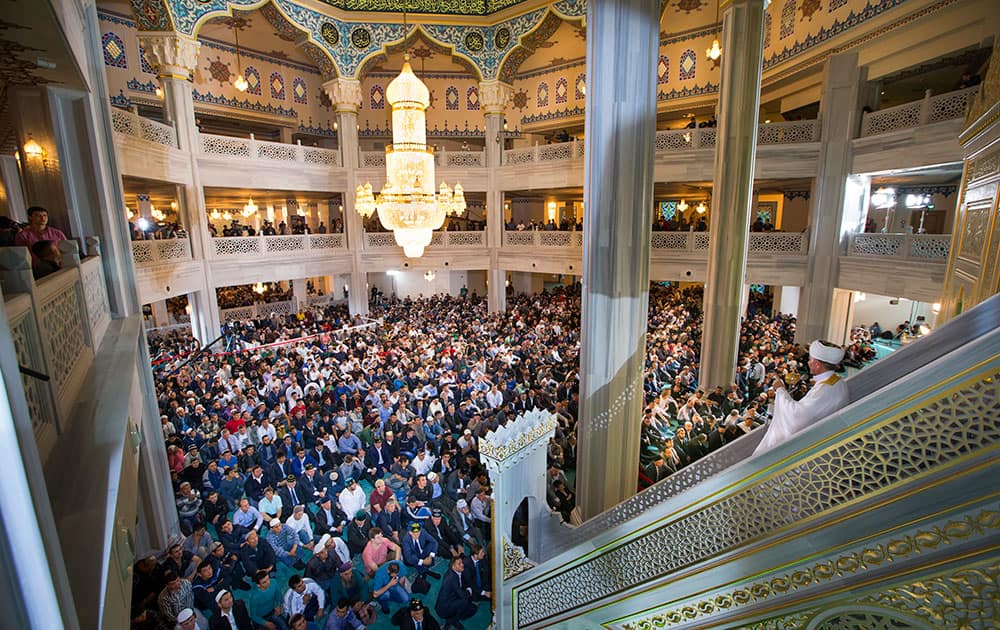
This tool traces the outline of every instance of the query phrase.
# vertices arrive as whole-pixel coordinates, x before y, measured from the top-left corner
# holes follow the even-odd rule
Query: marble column
[[[17,161],[13,155],[0,156],[0,181],[4,189],[8,216],[16,221],[27,222],[26,206],[23,193]]]
[[[197,158],[200,151],[200,135],[197,128],[193,100],[192,76],[196,68],[201,44],[195,39],[173,32],[139,32],[139,39],[150,63],[156,72],[163,94],[165,119],[176,128],[179,149],[190,155],[191,171],[191,184],[184,187],[179,196],[192,248],[192,255],[196,260],[207,261],[214,256],[214,244],[209,230],[204,194]],[[208,342],[218,337],[221,324],[215,294],[215,284],[210,264],[204,264],[201,296],[192,302],[192,311],[199,309],[199,313],[191,319],[200,323],[199,338]]]
[[[853,157],[852,143],[860,124],[862,107],[872,98],[871,91],[865,88],[866,70],[858,64],[858,53],[852,52],[833,55],[826,62],[820,106],[821,142],[818,171],[811,198],[809,240],[809,258],[806,279],[800,295],[796,341],[806,343],[818,338],[825,338],[840,326],[833,321],[834,293],[839,274],[839,258],[846,252],[849,234],[864,211],[867,187],[862,181],[860,187],[848,181]]]
[[[643,403],[643,377],[649,282],[649,258],[653,193],[653,145],[656,123],[656,71],[659,29],[659,4],[648,0],[604,0],[587,3],[587,86],[606,86],[586,92],[584,197],[588,211],[585,225],[581,341],[581,397],[578,430],[580,445],[577,485],[578,507],[584,520],[596,515],[636,493],[639,450],[639,420]]]
[[[504,122],[505,113],[512,99],[513,89],[509,84],[499,81],[494,80],[479,82],[480,103],[484,111],[485,123],[485,165],[487,169],[486,228],[487,245],[490,251],[490,267],[488,275],[489,284],[487,293],[489,313],[502,312],[506,310],[505,271],[498,268],[498,255],[502,242],[504,225],[503,214],[504,196],[497,181],[497,168],[501,165],[502,157]]]
[[[726,8],[723,20],[723,49],[711,213],[709,261],[704,292],[704,315],[699,386],[706,391],[719,385],[726,387],[734,381],[745,287],[747,251],[761,81],[764,0],[736,0]]]
[[[349,287],[348,307],[351,315],[369,315],[369,306],[367,288],[367,276],[363,269],[361,253],[364,248],[365,237],[362,219],[355,210],[355,189],[359,182],[358,170],[359,166],[358,114],[362,101],[362,94],[360,81],[350,78],[341,77],[323,83],[323,88],[335,107],[338,141],[341,151],[341,160],[347,174],[347,188],[343,197],[344,230],[353,256]]]

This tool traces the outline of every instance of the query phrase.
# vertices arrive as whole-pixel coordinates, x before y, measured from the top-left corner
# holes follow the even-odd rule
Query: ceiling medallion
[[[494,45],[497,50],[505,50],[511,41],[511,31],[505,26],[498,28],[494,35]]]
[[[372,37],[370,31],[362,27],[358,27],[351,32],[351,42],[354,47],[361,50],[367,49],[371,45]]]
[[[464,41],[466,49],[472,52],[479,52],[483,50],[485,46],[485,40],[481,32],[474,30],[466,34]]]
[[[324,22],[321,27],[321,35],[325,42],[332,46],[337,46],[340,42],[340,35],[339,31],[335,25],[329,22]]]

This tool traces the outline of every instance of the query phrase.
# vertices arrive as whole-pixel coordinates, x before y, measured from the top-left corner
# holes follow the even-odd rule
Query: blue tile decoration
[[[466,110],[480,110],[480,104],[478,87],[474,85],[468,88],[466,95]]]
[[[308,90],[305,81],[300,77],[295,77],[292,82],[292,89],[293,101],[297,104],[307,104],[308,96]]]
[[[528,71],[514,75],[514,80],[523,80],[571,69],[585,66],[585,59],[582,58],[570,61],[565,63],[553,65],[534,70]]]
[[[127,62],[124,42],[116,33],[108,31],[102,35],[102,46],[104,62],[106,66],[127,69]]]
[[[298,131],[305,134],[329,137],[337,137],[337,131],[331,127],[329,120],[325,127],[314,125],[311,117],[309,117],[307,125],[300,121],[298,127]]]
[[[657,70],[658,84],[664,84],[669,82],[669,58],[664,55],[660,55]]]
[[[271,98],[277,100],[285,100],[285,84],[283,76],[277,72],[273,72],[270,76],[269,83]]]
[[[446,110],[459,110],[459,94],[457,88],[453,85],[449,85],[445,91],[445,104]]]
[[[785,0],[781,10],[779,36],[781,40],[794,34],[795,24],[796,4],[796,0]]]
[[[298,114],[296,109],[253,102],[248,99],[241,99],[227,97],[224,95],[214,95],[210,92],[202,93],[195,88],[192,90],[193,100],[197,103],[203,103],[213,105],[218,105],[275,116],[298,119]]]
[[[253,66],[247,66],[244,70],[244,78],[247,82],[248,86],[246,93],[259,96],[262,92],[262,83],[259,71]]]
[[[687,49],[680,55],[679,64],[679,80],[683,81],[693,79],[695,78],[697,69],[697,55],[692,49]]]
[[[773,26],[773,22],[772,17],[770,13],[766,13],[764,21],[764,49],[770,48],[771,42]]]
[[[521,124],[525,125],[533,123],[550,121],[565,118],[575,117],[584,115],[585,109],[582,105],[571,108],[567,108],[562,110],[554,110],[547,112],[521,117]]]
[[[548,107],[549,99],[549,90],[547,82],[542,81],[538,85],[536,91],[536,107],[541,108]]]
[[[126,81],[126,88],[131,92],[136,92],[144,94],[155,95],[158,84],[152,80],[147,82],[143,83],[134,78]]]
[[[124,94],[123,90],[119,90],[119,94],[110,96],[109,100],[112,106],[114,106],[127,109],[131,107],[131,99]]]
[[[568,81],[563,77],[559,77],[555,84],[555,104],[563,104],[567,102],[568,98]]]
[[[585,99],[585,95],[586,77],[585,73],[578,73],[574,86],[575,96],[575,100],[581,100]]]
[[[381,110],[385,108],[386,101],[383,88],[377,84],[372,86],[370,93],[370,108],[373,110]]]
[[[690,87],[686,87],[679,89],[673,89],[669,92],[659,91],[657,97],[658,102],[661,102],[675,99],[714,94],[719,91],[719,84],[706,83],[704,86],[695,85]]]
[[[837,20],[828,28],[821,28],[816,34],[807,36],[803,41],[796,41],[791,47],[787,46],[764,60],[763,69],[767,70],[826,41],[881,15],[887,11],[905,3],[908,0],[873,0],[857,13],[852,11],[842,20]],[[938,3],[922,9],[919,13],[903,18],[907,20],[917,17],[920,13],[930,13],[943,3]],[[895,26],[891,24],[884,27],[884,31],[892,30]]]

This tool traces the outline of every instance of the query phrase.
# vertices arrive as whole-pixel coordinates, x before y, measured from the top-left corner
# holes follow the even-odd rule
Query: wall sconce
[[[424,277],[426,281],[431,282],[436,278],[436,274],[433,270],[429,270],[425,272]]]
[[[157,98],[163,98],[163,92],[162,87],[157,86],[155,89],[155,94]]]
[[[31,134],[29,134],[28,139],[23,146],[22,153],[26,160],[29,160],[33,158],[40,159],[44,165],[46,162],[46,152],[40,144],[32,138]]]

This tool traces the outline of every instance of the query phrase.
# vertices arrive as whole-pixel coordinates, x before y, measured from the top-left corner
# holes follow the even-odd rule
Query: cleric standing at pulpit
[[[766,452],[783,443],[800,431],[844,407],[848,402],[848,391],[846,383],[836,372],[845,352],[841,346],[826,341],[816,340],[810,346],[808,367],[815,383],[808,393],[799,401],[795,401],[784,387],[784,382],[781,377],[776,377],[773,382],[775,393],[773,418],[767,426],[766,433],[753,454]]]

